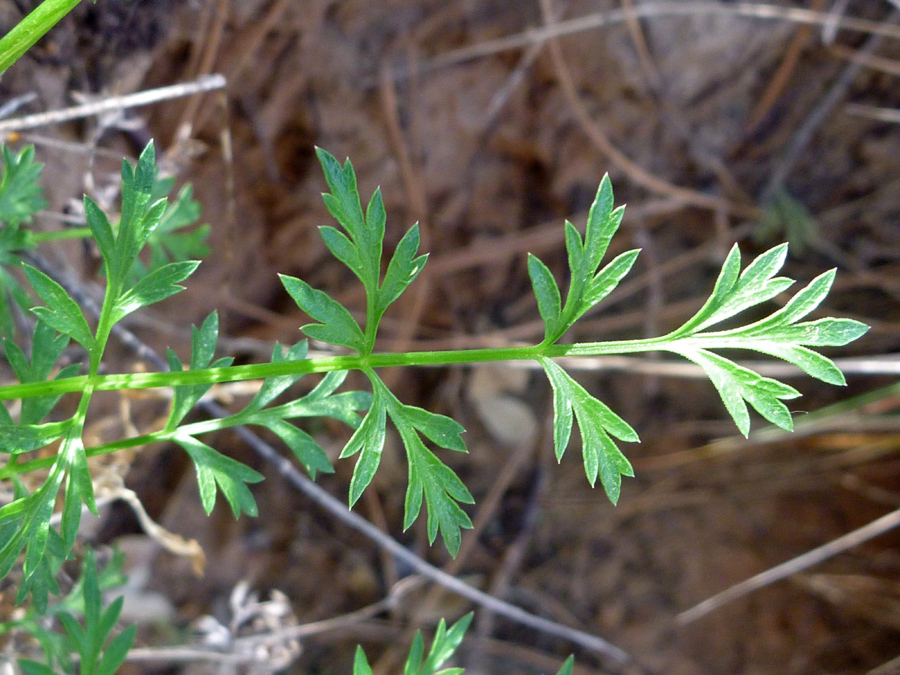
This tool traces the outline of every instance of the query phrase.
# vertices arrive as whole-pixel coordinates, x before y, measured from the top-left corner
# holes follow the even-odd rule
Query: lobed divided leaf
[[[349,311],[322,291],[313,288],[306,282],[294,277],[279,275],[283,285],[300,309],[320,323],[303,325],[301,329],[310,337],[333,345],[348,347],[362,354],[366,348],[366,338],[358,324]]]
[[[94,345],[94,336],[78,304],[69,295],[61,285],[39,270],[27,265],[23,265],[23,269],[31,285],[46,304],[46,307],[38,306],[31,310],[45,323],[57,331],[70,337],[83,346],[86,350],[91,351]]]
[[[26,146],[17,154],[3,143],[0,147],[3,162],[2,177],[0,177],[0,222],[10,224],[14,222],[30,222],[34,214],[46,207],[48,202],[43,198],[43,190],[39,183],[43,165],[34,161],[35,151],[34,146]]]
[[[242,513],[255,517],[258,513],[258,508],[254,498],[247,485],[260,482],[265,478],[254,470],[241,463],[222,454],[180,430],[173,435],[173,440],[185,450],[195,464],[202,506],[207,514],[211,513],[215,505],[217,490],[222,491],[236,519]]]
[[[570,439],[573,421],[577,419],[582,439],[582,452],[585,470],[589,482],[594,486],[599,477],[606,493],[612,503],[617,503],[621,489],[621,476],[634,476],[632,467],[610,436],[626,442],[639,442],[639,437],[632,427],[603,403],[592,396],[557,364],[550,360],[542,357],[540,362],[548,377],[553,391],[554,423],[554,444],[557,460],[561,460]]]
[[[549,345],[557,342],[578,319],[608,296],[630,270],[639,253],[636,249],[621,254],[601,270],[598,269],[613,236],[620,226],[625,207],[613,208],[613,191],[607,174],[602,180],[589,212],[584,239],[570,222],[565,222],[565,238],[569,265],[570,283],[564,306],[559,288],[548,267],[534,255],[529,254],[528,269],[540,314],[545,326],[545,337],[542,344]]]
[[[789,362],[813,377],[834,385],[845,385],[845,378],[832,361],[808,347],[843,346],[868,332],[868,326],[855,320],[829,318],[799,322],[818,307],[828,294],[835,276],[835,269],[821,274],[793,296],[785,305],[768,316],[747,325],[723,331],[703,332],[707,328],[772,298],[795,282],[775,275],[786,261],[787,245],[781,245],[761,254],[740,274],[740,255],[736,246],[729,252],[711,296],[700,311],[680,328],[661,339],[662,348],[682,356],[700,365],[709,377],[742,434],[748,436],[750,425],[747,402],[768,421],[786,430],[793,428],[790,411],[782,401],[801,396],[797,390],[776,380],[764,377],[711,351],[715,349],[744,349],[760,352]]]

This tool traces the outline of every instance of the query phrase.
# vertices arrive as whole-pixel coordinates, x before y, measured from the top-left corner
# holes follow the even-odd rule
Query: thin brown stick
[[[727,604],[754,591],[781,580],[831,558],[841,553],[900,526],[900,510],[895,510],[862,527],[821,546],[741,582],[681,613],[677,617],[678,624],[685,625],[691,623]]]
[[[389,139],[400,166],[402,179],[413,218],[419,224],[420,246],[424,251],[429,249],[430,233],[426,192],[421,179],[422,171],[416,171],[400,125],[395,83],[389,76],[390,70],[384,64],[382,71],[380,97]],[[404,316],[395,339],[404,351],[414,338],[431,293],[431,269],[426,269],[417,279],[418,283],[408,293],[403,301]],[[395,385],[399,370],[385,372],[384,379],[389,388]]]
[[[200,35],[204,37],[203,46],[193,51],[188,71],[195,77],[201,74],[206,74],[214,71],[214,67],[228,15],[228,5],[227,0],[210,0],[201,24]],[[197,100],[189,100],[186,104],[176,128],[178,134],[185,137],[191,137],[201,102]]]
[[[843,110],[847,113],[853,115],[891,123],[900,124],[900,109],[889,108],[870,106],[859,104],[847,104]]]
[[[893,75],[900,76],[900,60],[877,56],[870,54],[863,53],[859,50],[855,49],[851,49],[841,44],[835,44],[830,47],[829,51],[835,55],[848,60],[857,62],[869,69]]]

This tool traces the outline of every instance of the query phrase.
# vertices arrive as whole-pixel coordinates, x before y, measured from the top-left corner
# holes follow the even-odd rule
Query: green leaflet
[[[154,270],[136,282],[134,286],[119,297],[116,302],[112,314],[112,322],[117,323],[129,314],[142,307],[157,303],[185,289],[178,283],[190,277],[200,264],[197,260],[188,262],[175,262],[164,265]]]
[[[47,206],[47,202],[43,197],[43,190],[38,183],[43,165],[34,161],[35,152],[33,146],[27,146],[17,154],[2,144],[3,171],[0,180],[0,267],[0,333],[10,339],[14,333],[14,326],[11,301],[19,307],[27,310],[32,303],[14,275],[2,268],[21,268],[21,256],[25,251],[35,248],[34,238],[29,230],[21,228],[21,224],[31,222],[33,215]]]
[[[0,179],[0,222],[10,224],[14,221],[30,222],[34,214],[46,207],[47,203],[43,196],[43,190],[38,183],[44,164],[34,162],[35,151],[33,146],[26,146],[17,154],[4,144],[2,148],[3,170]]]
[[[573,225],[567,221],[565,225],[565,234],[570,276],[570,283],[566,300],[563,306],[559,288],[549,269],[535,256],[529,254],[528,269],[539,310],[545,326],[545,337],[542,345],[554,344],[582,316],[604,299],[630,270],[639,254],[638,249],[622,253],[602,269],[597,271],[611,240],[620,225],[625,210],[621,207],[613,210],[613,192],[608,176],[604,176],[589,213],[584,240]]]
[[[729,413],[744,436],[749,434],[750,420],[746,404],[747,401],[768,421],[786,430],[792,430],[793,424],[790,412],[782,400],[789,400],[801,396],[797,390],[774,379],[763,377],[752,371],[706,350],[697,349],[678,351],[685,357],[701,366],[718,391]]]
[[[448,629],[445,620],[441,618],[434,636],[430,650],[424,660],[424,640],[420,631],[417,632],[404,667],[403,675],[460,675],[464,670],[460,668],[438,669],[452,657],[461,643],[474,615],[471,611],[457,621],[453,626]]]
[[[311,478],[315,479],[317,472],[333,473],[334,469],[324,451],[308,433],[281,419],[270,419],[265,422],[265,426],[280,437],[304,467]]]
[[[736,244],[729,253],[718,278],[711,296],[697,314],[669,337],[674,337],[698,332],[710,326],[723,321],[746,309],[760,304],[772,298],[793,284],[793,280],[773,276],[783,266],[787,253],[787,245],[780,245],[762,254],[756,259],[739,276],[740,264],[740,253]]]
[[[236,519],[242,512],[255,517],[258,513],[256,502],[247,485],[263,481],[263,476],[245,465],[221,454],[209,446],[182,432],[177,432],[172,439],[185,450],[195,464],[202,506],[208,515],[215,506],[217,491],[222,491]]]
[[[113,324],[136,309],[159,301],[182,290],[177,284],[193,274],[199,262],[187,260],[190,255],[204,254],[206,250],[202,240],[208,230],[203,228],[189,235],[177,235],[176,231],[193,224],[199,216],[199,206],[192,200],[190,187],[183,189],[172,206],[163,195],[172,187],[170,181],[156,181],[155,147],[151,141],[143,150],[135,167],[126,161],[122,166],[122,195],[121,216],[117,227],[113,228],[106,215],[92,199],[84,197],[84,206],[88,225],[99,247],[104,263],[108,287],[104,311],[110,312]],[[151,260],[148,269],[137,257],[148,245],[151,250]]]
[[[309,337],[335,345],[348,347],[360,353],[366,351],[366,338],[350,312],[323,292],[313,288],[302,280],[285,275],[279,275],[284,287],[300,308],[319,323],[303,325],[302,329]]]
[[[32,451],[43,447],[64,436],[71,424],[71,419],[66,421],[41,424],[24,425],[4,424],[0,425],[0,452],[14,455]]]
[[[387,412],[384,394],[376,393],[372,403],[366,415],[345,446],[340,456],[341,459],[351,457],[359,452],[360,456],[355,467],[351,481],[349,495],[349,502],[351,506],[356,502],[371,482],[380,463],[385,441]]]
[[[463,427],[450,418],[400,403],[373,371],[367,371],[373,386],[374,398],[367,414],[344,448],[341,458],[360,453],[350,485],[350,506],[357,501],[374,476],[380,463],[386,436],[386,426],[388,417],[398,432],[405,449],[409,468],[409,479],[405,502],[404,530],[408,528],[419,514],[424,496],[428,512],[427,527],[430,543],[434,541],[439,530],[449,552],[455,556],[461,542],[460,528],[471,528],[471,520],[460,507],[459,503],[474,503],[472,496],[457,475],[428,449],[422,440],[422,435],[440,447],[461,452],[466,452],[461,436]]]
[[[402,675],[463,675],[465,669],[456,667],[441,668],[455,654],[462,642],[475,614],[470,612],[448,628],[445,619],[440,620],[427,655],[425,653],[425,642],[421,631],[417,631],[404,664]],[[372,671],[362,647],[357,647],[354,657],[353,668],[353,675],[372,675]],[[574,658],[570,655],[556,675],[571,675],[574,667]]]
[[[243,413],[251,413],[262,409],[288,388],[300,379],[300,374],[270,378],[264,381],[263,385],[251,401],[244,409]],[[281,363],[287,361],[298,361],[307,358],[308,344],[305,340],[296,344],[285,352],[283,347],[279,342],[274,345],[271,359],[271,363]]]
[[[78,304],[72,299],[61,285],[42,272],[28,265],[23,265],[23,269],[30,283],[47,306],[43,307],[35,307],[31,310],[45,323],[57,331],[70,337],[80,344],[88,351],[92,350],[94,346],[94,336]]]
[[[322,227],[319,232],[330,251],[359,278],[365,288],[367,307],[364,333],[344,308],[319,291],[315,291],[297,280],[282,276],[283,283],[300,308],[322,324],[302,327],[310,337],[354,349],[363,355],[372,351],[378,326],[387,307],[396,300],[421,271],[428,255],[416,256],[420,242],[417,224],[407,231],[396,247],[382,279],[381,274],[386,215],[380,190],[376,190],[363,214],[354,170],[349,159],[343,166],[329,153],[317,147],[316,152],[323,169],[330,192],[323,195],[326,207],[346,233],[332,227]]]
[[[609,499],[615,504],[618,500],[621,488],[621,475],[633,476],[633,470],[629,462],[619,450],[610,436],[629,442],[639,442],[639,437],[632,427],[600,401],[593,397],[558,365],[548,359],[542,358],[540,362],[546,373],[553,389],[554,425],[554,445],[557,459],[561,460],[570,439],[573,420],[577,420],[582,435],[582,453],[587,478],[593,487],[598,475]]]
[[[150,260],[146,267],[140,258],[136,259],[130,272],[132,283],[171,262],[185,262],[209,256],[209,248],[206,242],[211,230],[210,225],[202,225],[192,230],[186,231],[200,219],[201,205],[194,200],[192,186],[184,185],[180,190],[174,200],[168,203],[157,226],[151,233],[146,243],[146,247],[150,252]],[[151,193],[151,201],[164,197],[172,192],[174,179],[156,177]]]
[[[20,383],[34,383],[47,381],[53,369],[69,342],[68,336],[55,334],[54,330],[44,322],[38,321],[33,332],[30,362],[21,348],[9,339],[4,337],[3,343],[6,357]],[[61,396],[50,395],[24,399],[19,417],[19,426],[35,425],[45,418],[55,406]],[[59,370],[53,379],[61,379],[75,375],[80,369],[79,364],[72,364]],[[0,434],[0,443],[8,447],[11,443],[4,434]],[[13,424],[10,418],[7,423]]]

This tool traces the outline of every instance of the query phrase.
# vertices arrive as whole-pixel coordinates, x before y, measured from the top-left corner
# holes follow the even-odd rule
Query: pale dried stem
[[[681,613],[677,617],[678,624],[685,625],[691,623],[727,604],[754,591],[782,580],[822,562],[900,526],[900,510],[895,510],[860,528],[838,538],[820,547],[811,550],[804,554],[743,581]]]
[[[25,130],[99,115],[105,113],[145,106],[165,101],[215,90],[222,89],[226,86],[226,79],[220,74],[212,74],[200,77],[193,81],[144,91],[121,96],[112,96],[73,107],[51,111],[0,121],[0,134]]]

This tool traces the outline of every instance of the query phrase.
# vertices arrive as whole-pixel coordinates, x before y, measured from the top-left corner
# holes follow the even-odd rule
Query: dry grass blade
[[[743,581],[679,614],[677,620],[679,624],[684,625],[691,623],[727,604],[752,592],[787,578],[900,526],[900,510],[895,510],[858,529],[804,554]]]
[[[876,623],[900,630],[900,585],[897,581],[865,575],[853,574],[812,574],[810,575],[799,575],[793,580],[800,586],[831,603]]]
[[[831,14],[804,9],[746,2],[727,3],[711,2],[648,2],[629,9],[622,9],[596,13],[559,22],[553,25],[529,30],[515,35],[484,42],[441,55],[423,64],[422,70],[432,70],[456,65],[475,59],[544,42],[551,39],[623,23],[633,18],[654,18],[684,16],[738,16],[763,20],[777,20],[817,26],[826,26],[833,24],[845,30],[900,39],[900,28],[882,22],[843,16],[836,19]]]
[[[64,109],[45,112],[7,120],[0,122],[0,134],[40,127],[98,115],[104,113],[149,105],[160,102],[225,88],[227,79],[220,74],[204,75],[192,82],[167,86],[127,95],[107,97],[100,100]]]

